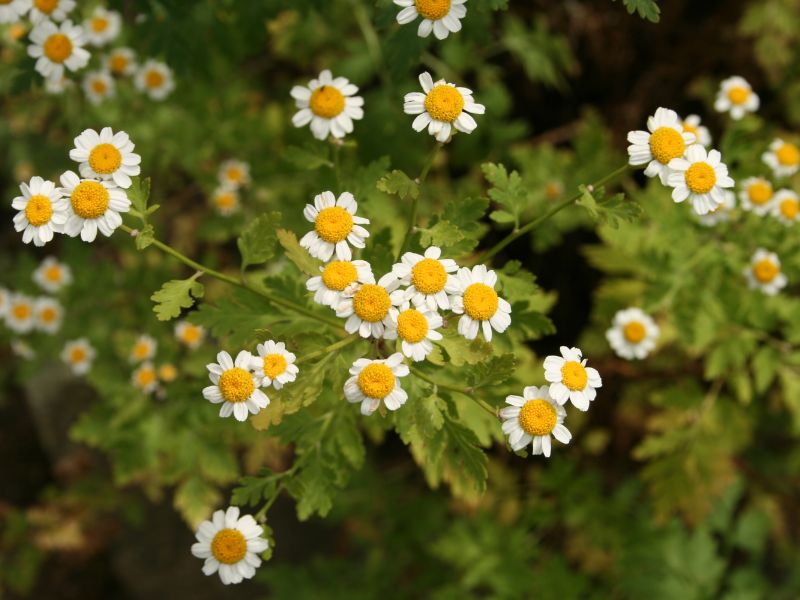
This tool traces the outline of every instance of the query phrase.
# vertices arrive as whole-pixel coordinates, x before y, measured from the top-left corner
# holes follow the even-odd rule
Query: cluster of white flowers
[[[225,216],[229,216],[239,211],[241,206],[240,191],[251,183],[250,166],[247,162],[236,159],[229,159],[220,164],[218,171],[218,185],[211,197],[212,205],[218,214]]]
[[[133,386],[146,394],[163,394],[163,389],[159,384],[172,382],[177,378],[178,374],[177,368],[171,362],[162,362],[157,368],[154,363],[158,347],[157,341],[149,335],[143,334],[138,336],[131,348],[129,355],[129,361],[136,366],[131,376],[131,382]]]

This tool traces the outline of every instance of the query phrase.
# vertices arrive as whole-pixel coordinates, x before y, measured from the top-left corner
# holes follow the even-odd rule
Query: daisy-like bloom
[[[383,360],[371,360],[362,358],[355,361],[349,372],[351,376],[344,384],[345,397],[350,403],[361,403],[361,414],[366,415],[371,415],[383,401],[387,409],[393,411],[398,410],[407,400],[407,394],[401,387],[399,378],[407,376],[409,372],[409,367],[403,363],[403,356],[399,353],[395,353]]]
[[[74,25],[69,19],[58,25],[47,19],[35,26],[29,35],[32,44],[28,46],[28,54],[33,58],[37,59],[35,67],[36,71],[49,80],[59,80],[64,76],[65,70],[76,71],[86,66],[90,57],[89,52],[83,48],[85,41],[85,35],[82,27]]]
[[[441,259],[441,249],[435,246],[430,246],[425,251],[424,255],[408,252],[402,255],[400,263],[395,264],[392,269],[393,274],[398,278],[399,284],[406,287],[393,293],[397,296],[401,296],[403,300],[409,300],[416,305],[425,304],[430,311],[436,311],[437,307],[443,310],[450,310],[450,300],[448,294],[458,292],[458,283],[454,275],[458,270],[458,266],[453,259]]]
[[[295,381],[299,370],[295,363],[296,355],[286,350],[285,343],[269,340],[264,343],[257,345],[258,356],[253,357],[252,368],[257,378],[261,380],[260,387],[267,387],[271,385],[277,390],[281,389],[285,384]]]
[[[406,94],[404,98],[404,113],[417,116],[411,126],[418,133],[427,127],[428,133],[441,143],[447,142],[454,130],[469,134],[478,126],[471,114],[485,114],[485,106],[474,101],[471,90],[464,87],[458,87],[442,79],[434,83],[430,74],[425,72],[418,76],[423,92],[414,92]]]
[[[211,363],[207,365],[210,380],[214,384],[203,389],[204,398],[215,404],[222,403],[219,414],[220,417],[228,417],[232,415],[239,421],[245,421],[248,416],[248,412],[255,415],[269,404],[269,398],[258,387],[259,381],[250,369],[253,361],[252,353],[245,351],[239,352],[234,363],[229,353],[223,351],[217,354],[217,363]]]
[[[669,168],[672,172],[669,176],[668,185],[674,188],[672,192],[672,199],[678,203],[690,199],[695,212],[700,215],[706,214],[724,202],[724,188],[732,188],[735,184],[733,179],[729,177],[727,166],[721,162],[721,154],[716,150],[707,151],[702,146],[695,144],[687,149],[685,158],[676,158],[670,161]]]
[[[110,11],[101,6],[97,6],[89,19],[84,22],[84,26],[88,42],[95,46],[102,46],[114,40],[119,34],[121,30],[121,17],[119,13],[115,11]]]
[[[307,233],[300,241],[300,245],[308,250],[312,256],[326,262],[335,254],[340,261],[351,261],[352,254],[349,244],[357,248],[364,248],[369,232],[362,226],[370,223],[369,219],[356,216],[357,204],[351,192],[343,192],[337,200],[332,192],[326,191],[314,197],[314,205],[306,204],[303,213],[308,222],[314,223],[314,230]]]
[[[230,159],[223,162],[219,167],[218,178],[221,186],[236,189],[249,185],[251,181],[250,170],[250,165],[246,162],[235,159]]]
[[[58,301],[54,299],[45,297],[41,297],[35,301],[34,310],[36,322],[36,328],[49,334],[53,334],[57,333],[61,326],[64,312],[62,307]]]
[[[50,293],[56,293],[72,282],[72,273],[69,266],[60,262],[52,256],[47,256],[32,274],[32,279],[36,283],[44,290]]]
[[[629,164],[633,166],[647,165],[643,173],[648,177],[658,176],[662,184],[667,185],[669,176],[671,172],[669,166],[671,160],[683,157],[688,147],[696,141],[695,134],[685,130],[680,119],[675,111],[661,107],[647,120],[647,131],[630,131],[627,136],[629,160]]]
[[[151,362],[145,362],[133,371],[131,378],[131,382],[134,386],[145,394],[149,394],[155,391],[158,386],[158,377],[155,368]]]
[[[395,290],[398,284],[396,278],[391,272],[379,279],[377,284],[368,283],[359,285],[351,295],[345,295],[336,310],[336,317],[346,318],[345,328],[348,333],[358,332],[361,337],[383,338],[385,330],[391,326],[391,320],[390,309],[392,305],[390,294]]]
[[[226,511],[218,510],[214,513],[211,520],[203,521],[199,526],[196,535],[197,542],[191,546],[191,551],[194,556],[205,560],[202,570],[205,575],[212,575],[218,572],[223,584],[237,584],[254,576],[256,570],[261,564],[260,554],[268,549],[268,541],[262,537],[263,530],[250,515],[240,516],[239,507],[229,507]]]
[[[241,204],[239,193],[236,189],[225,186],[220,186],[212,193],[211,202],[216,212],[222,216],[229,216],[239,211]]]
[[[86,338],[80,338],[66,343],[61,353],[61,358],[63,362],[67,364],[75,375],[83,375],[89,372],[93,361],[96,355],[96,351],[91,345]]]
[[[773,186],[767,179],[760,177],[750,177],[742,181],[740,186],[739,197],[742,209],[747,211],[751,211],[762,217],[772,210],[774,195]]]
[[[547,356],[544,361],[545,379],[550,382],[549,391],[551,397],[562,406],[569,400],[577,408],[582,411],[588,410],[590,403],[596,396],[596,389],[602,386],[600,375],[596,369],[586,366],[587,359],[582,359],[581,349],[562,346],[560,348],[561,356]]]
[[[6,29],[4,33],[4,39],[13,44],[17,42],[27,34],[28,28],[24,22],[18,21],[18,22],[10,24]]]
[[[158,379],[165,383],[169,383],[173,381],[177,378],[178,374],[177,368],[173,364],[169,363],[165,363],[158,368]]]
[[[35,303],[33,299],[26,295],[18,293],[11,293],[8,303],[8,308],[5,315],[6,323],[8,328],[17,333],[28,333],[36,326],[36,320]]]
[[[617,355],[628,360],[643,359],[654,349],[661,330],[651,317],[638,308],[628,308],[617,312],[614,317],[612,327],[606,331],[606,337],[611,347]]]
[[[345,296],[352,296],[359,283],[364,284],[374,284],[375,280],[369,263],[363,260],[346,261],[334,260],[319,268],[322,275],[309,278],[306,284],[307,289],[314,292],[314,302],[335,309],[339,306]]]
[[[12,208],[19,211],[13,220],[16,232],[23,232],[22,239],[25,244],[32,242],[36,246],[43,246],[48,242],[52,240],[56,232],[62,232],[69,216],[67,204],[53,183],[34,175],[29,182],[20,184],[21,195],[14,198],[12,202]]]
[[[708,128],[702,125],[700,116],[693,114],[686,117],[682,122],[683,131],[693,134],[695,137],[695,142],[705,147],[709,147],[712,143],[712,139]]]
[[[149,59],[142,65],[136,73],[134,84],[139,91],[147,94],[151,99],[159,101],[163,100],[173,91],[175,86],[173,74],[171,70],[165,63],[151,59]]]
[[[723,197],[723,203],[719,205],[704,215],[698,215],[694,213],[699,223],[704,226],[709,227],[715,226],[719,223],[729,220],[731,213],[736,206],[736,196],[731,190],[724,190]]]
[[[460,21],[467,13],[466,0],[394,0],[395,4],[404,8],[397,14],[397,22],[402,25],[410,23],[420,16],[422,20],[418,28],[418,37],[428,37],[432,31],[435,37],[440,40],[446,39],[450,32],[454,33],[460,31],[462,26]]]
[[[143,334],[137,338],[132,347],[129,356],[129,361],[132,363],[137,363],[150,360],[155,356],[157,348],[157,341],[151,336]]]
[[[458,323],[458,333],[470,340],[475,339],[481,328],[486,341],[491,341],[493,329],[499,333],[505,332],[511,322],[511,305],[504,299],[499,297],[494,287],[498,279],[494,271],[488,269],[483,265],[477,265],[471,269],[464,267],[459,270],[456,280],[457,286],[455,295],[451,296],[451,307],[453,312],[462,315]]]
[[[800,220],[800,200],[794,191],[787,189],[781,189],[775,195],[773,206],[773,215],[782,222],[787,225],[791,225]]]
[[[179,342],[188,348],[193,350],[200,346],[205,339],[206,333],[204,327],[189,322],[185,320],[181,320],[176,323],[174,331],[176,337]]]
[[[776,177],[787,177],[792,175],[797,172],[800,167],[800,149],[793,143],[778,138],[773,141],[769,148],[769,150],[762,155],[762,159],[773,171]]]
[[[91,179],[80,179],[73,171],[66,171],[60,178],[61,186],[60,193],[68,199],[67,208],[68,219],[63,229],[65,233],[71,237],[80,236],[83,241],[90,242],[95,240],[98,230],[107,238],[123,223],[120,213],[127,212],[132,204],[124,191],[118,188],[110,181],[98,181]]]
[[[508,437],[509,444],[515,453],[529,444],[533,445],[531,454],[549,457],[551,453],[551,435],[564,444],[568,444],[572,437],[570,432],[563,424],[566,414],[565,408],[551,398],[547,386],[529,386],[524,388],[522,396],[510,395],[506,398],[507,407],[501,409],[499,415],[503,419],[502,430]]]
[[[762,248],[758,248],[751,259],[750,265],[744,270],[744,274],[748,281],[750,289],[759,289],[764,293],[771,296],[776,294],[787,285],[788,281],[786,277],[781,271],[781,264],[777,254],[768,251]]]
[[[75,146],[69,153],[70,159],[79,163],[79,172],[83,178],[89,178],[112,181],[119,187],[127,190],[131,185],[131,177],[139,175],[140,171],[141,156],[133,152],[135,145],[130,139],[127,133],[120,131],[116,133],[109,127],[104,127],[99,133],[91,129],[84,130],[74,141]]]
[[[76,4],[75,0],[33,0],[33,4],[29,16],[32,23],[37,24],[43,21],[48,20],[60,22],[66,19],[68,14],[75,8]]]
[[[415,305],[413,308],[409,302],[405,301],[398,308],[392,307],[390,311],[391,321],[384,334],[384,339],[400,339],[402,353],[415,361],[423,361],[433,348],[433,341],[438,341],[442,339],[442,334],[437,331],[443,324],[443,320],[439,314],[430,310],[427,305]]]
[[[15,23],[21,19],[31,8],[32,4],[31,0],[3,0],[0,4],[0,24],[8,24]]]
[[[82,85],[84,92],[91,104],[95,105],[99,104],[105,100],[114,97],[116,92],[114,80],[108,72],[104,71],[92,71],[85,75]]]
[[[743,77],[735,76],[724,80],[722,82],[715,101],[714,108],[719,112],[729,112],[731,117],[735,120],[739,120],[746,114],[758,110],[760,103],[759,97],[752,89],[749,83]]]
[[[342,138],[353,131],[353,120],[363,119],[363,98],[356,95],[359,88],[344,77],[333,78],[330,70],[323,70],[317,79],[312,79],[307,86],[294,86],[290,92],[298,109],[291,121],[295,127],[303,127],[309,124],[314,137],[324,141],[329,134],[336,138]]]
[[[133,50],[127,47],[120,47],[110,50],[103,60],[103,69],[117,77],[133,75],[136,71],[137,67],[136,62],[136,56]]]

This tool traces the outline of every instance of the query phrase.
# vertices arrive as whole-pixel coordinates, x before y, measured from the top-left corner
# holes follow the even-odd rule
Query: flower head
[[[127,190],[132,184],[131,177],[139,175],[140,171],[141,156],[133,152],[135,145],[130,139],[127,133],[120,131],[116,133],[109,127],[104,127],[100,132],[90,129],[84,130],[74,141],[75,147],[70,151],[69,155],[72,160],[79,163],[79,170],[82,177],[107,181],[113,181],[116,186]]]
[[[148,361],[143,363],[132,372],[131,381],[134,386],[145,394],[153,393],[158,388],[158,375],[155,368],[152,363]]]
[[[619,356],[628,360],[643,359],[654,349],[661,330],[651,317],[638,308],[629,308],[617,312],[614,317],[612,327],[606,331],[606,337],[614,352]]]
[[[34,175],[29,182],[20,184],[21,195],[14,198],[12,202],[12,208],[19,211],[14,218],[14,226],[16,231],[23,233],[22,239],[25,244],[32,242],[37,246],[43,246],[54,238],[54,233],[62,232],[68,217],[67,203],[56,188],[53,182],[44,180],[40,177]]]
[[[28,47],[28,55],[36,59],[35,70],[49,80],[58,80],[62,78],[66,69],[70,71],[76,71],[86,66],[90,57],[89,52],[83,48],[86,39],[83,29],[79,26],[74,25],[68,19],[59,25],[47,20],[36,25],[30,33],[30,39],[32,43]]]
[[[519,451],[529,444],[532,444],[532,454],[549,457],[551,453],[551,436],[564,444],[568,444],[572,437],[570,432],[563,424],[566,414],[565,409],[551,397],[547,386],[529,386],[524,388],[522,396],[512,395],[507,396],[506,401],[507,406],[501,409],[499,414],[503,421],[502,430],[508,437],[508,442],[514,452]]]
[[[309,278],[306,284],[308,290],[314,292],[314,301],[319,304],[336,309],[345,297],[352,297],[359,284],[374,284],[375,280],[369,263],[363,260],[354,260],[348,261],[334,260],[318,268],[322,275]]]
[[[176,88],[172,71],[165,63],[153,59],[149,59],[137,70],[134,80],[134,85],[139,91],[147,94],[151,99],[159,101],[163,100]]]
[[[747,211],[751,211],[759,216],[763,216],[770,212],[773,206],[774,192],[771,182],[764,178],[760,177],[751,177],[743,180],[740,186],[739,197],[742,209]]]
[[[481,329],[487,342],[492,340],[492,329],[502,334],[511,323],[511,305],[504,299],[499,297],[494,287],[498,279],[494,271],[488,269],[483,265],[478,265],[470,269],[463,266],[458,272],[454,294],[451,298],[451,307],[453,312],[461,315],[458,324],[458,333],[470,340],[475,339]]]
[[[307,204],[303,212],[306,219],[314,225],[314,229],[303,236],[299,244],[308,250],[311,255],[323,261],[328,261],[335,254],[340,261],[350,261],[352,257],[350,246],[363,249],[369,233],[362,225],[369,224],[370,220],[356,215],[358,206],[351,192],[343,192],[337,200],[332,192],[327,191],[315,196],[313,205]]]
[[[739,120],[749,112],[754,112],[758,110],[760,103],[758,95],[753,91],[751,85],[743,78],[738,76],[734,76],[722,81],[715,101],[714,108],[719,112],[729,112],[731,117],[735,120]]]
[[[399,297],[397,303],[408,300],[417,305],[425,304],[430,311],[436,311],[437,307],[443,310],[450,310],[450,299],[447,293],[457,293],[459,288],[455,274],[458,270],[458,266],[453,259],[441,259],[441,249],[435,246],[430,246],[425,250],[424,255],[408,252],[402,255],[400,262],[393,266],[392,272],[397,277],[399,284],[405,288],[393,293]]]
[[[30,13],[30,19],[33,24],[37,24],[43,21],[50,20],[56,22],[60,22],[66,19],[67,15],[77,6],[75,0],[33,0],[33,4]]]
[[[219,417],[228,417],[232,415],[239,421],[245,421],[249,414],[256,414],[269,405],[269,398],[258,387],[260,382],[251,371],[253,356],[247,351],[240,351],[234,362],[229,353],[223,351],[217,354],[217,363],[209,363],[207,367],[212,385],[203,389],[203,397],[215,404],[221,403]]]
[[[129,361],[132,363],[137,363],[150,360],[154,358],[157,350],[157,341],[151,336],[142,333],[136,340],[131,348],[129,356]]]
[[[684,156],[688,147],[695,142],[695,134],[684,129],[682,122],[675,111],[661,107],[657,109],[654,115],[649,117],[647,121],[647,131],[632,131],[627,134],[629,160],[629,164],[635,166],[646,165],[644,172],[646,176],[652,177],[658,176],[663,185],[667,185],[668,179],[671,172],[669,166],[670,161]]]
[[[800,199],[794,191],[787,189],[781,189],[775,195],[772,213],[776,218],[786,225],[792,225],[800,220]]]
[[[258,356],[254,356],[252,366],[255,375],[260,381],[261,387],[267,387],[271,385],[277,390],[281,389],[286,383],[294,382],[300,369],[294,363],[296,359],[295,355],[286,350],[285,343],[269,340],[262,344],[258,344],[257,349]]]
[[[768,151],[762,155],[762,160],[773,170],[775,177],[787,177],[796,173],[800,167],[800,150],[796,144],[777,138],[771,144]]]
[[[750,289],[758,289],[770,296],[775,295],[783,288],[787,285],[788,281],[786,276],[781,271],[781,264],[777,254],[768,251],[762,248],[758,248],[752,257],[749,266],[744,270],[744,274],[748,282]]]
[[[105,71],[93,71],[87,73],[84,77],[82,85],[85,94],[90,103],[96,105],[101,103],[105,100],[114,97],[116,93],[116,83],[109,73]]]
[[[363,97],[357,96],[358,88],[343,77],[333,78],[330,70],[323,70],[317,79],[312,79],[307,86],[294,86],[290,92],[299,110],[292,118],[293,125],[298,128],[310,124],[310,128],[315,138],[325,140],[329,134],[336,138],[342,138],[353,131],[353,120],[363,119]]]
[[[237,189],[226,186],[220,186],[213,192],[211,200],[212,205],[219,215],[227,217],[239,211],[241,207],[241,200]]]
[[[336,308],[336,317],[346,318],[345,329],[348,333],[358,332],[361,337],[383,338],[385,330],[391,326],[391,318],[390,309],[392,305],[391,294],[397,287],[397,281],[392,273],[388,273],[378,280],[377,284],[371,283],[360,284],[353,288],[350,293],[343,295],[340,303]]]
[[[119,13],[115,11],[110,11],[101,6],[97,6],[89,19],[84,22],[84,27],[87,39],[89,43],[95,46],[103,46],[114,40],[119,34],[121,30],[121,17]]]
[[[418,17],[422,17],[418,30],[418,37],[428,37],[432,31],[435,37],[440,40],[446,39],[451,32],[455,33],[461,30],[460,20],[466,16],[467,11],[466,4],[467,0],[394,0],[395,4],[404,8],[397,14],[397,22],[402,25],[410,23]]]
[[[61,326],[63,318],[64,311],[61,305],[57,300],[47,297],[42,297],[35,300],[34,310],[36,321],[36,328],[46,333],[51,334],[57,333]]]
[[[218,179],[221,186],[236,189],[249,185],[251,181],[250,172],[250,165],[246,162],[235,159],[229,159],[220,164],[218,175]]]
[[[397,410],[407,401],[407,394],[400,385],[400,378],[409,375],[409,367],[403,363],[403,356],[398,352],[382,360],[357,359],[349,371],[351,377],[344,383],[344,392],[347,400],[352,403],[360,403],[362,415],[369,415],[376,411],[382,400],[388,410],[393,411]]]
[[[711,145],[712,139],[709,131],[707,127],[701,124],[701,117],[695,114],[691,114],[684,119],[681,124],[684,131],[693,134],[695,137],[695,142],[707,148]]]
[[[582,359],[581,349],[562,346],[560,348],[561,356],[547,356],[544,361],[545,379],[550,382],[549,391],[552,398],[562,406],[569,400],[577,408],[582,411],[588,410],[590,403],[596,396],[596,389],[602,386],[602,382],[597,370],[586,366],[587,359]]]
[[[61,358],[63,362],[67,364],[75,375],[83,375],[89,372],[96,353],[95,349],[91,345],[86,338],[80,338],[66,343],[61,353]]]
[[[31,8],[32,4],[32,0],[7,0],[0,5],[0,24],[12,24],[18,22]]]
[[[205,339],[206,331],[201,325],[196,325],[185,320],[181,320],[176,323],[174,331],[177,339],[180,343],[188,348],[193,350],[200,346]]]
[[[398,339],[401,344],[402,353],[415,361],[423,361],[433,349],[433,342],[442,340],[442,334],[437,331],[443,324],[442,316],[433,311],[425,304],[412,306],[409,301],[405,300],[397,306],[390,309],[390,322],[384,334],[384,339]]]
[[[133,75],[137,69],[135,52],[131,48],[125,47],[119,47],[110,50],[103,60],[103,69],[107,72],[117,77]]]
[[[8,306],[5,312],[5,323],[8,328],[17,333],[28,333],[33,330],[36,325],[36,320],[35,301],[29,296],[19,293],[11,293],[8,302]]]
[[[447,142],[454,130],[469,134],[478,126],[471,114],[485,114],[485,106],[475,102],[470,89],[456,86],[441,79],[434,83],[430,74],[425,72],[418,76],[423,92],[414,92],[406,94],[404,100],[404,113],[417,116],[412,123],[412,128],[419,132],[427,127],[428,133],[441,143]]]
[[[61,185],[60,192],[67,200],[67,221],[63,228],[65,233],[72,237],[80,236],[84,242],[94,242],[98,230],[106,237],[110,236],[122,223],[121,213],[129,211],[131,204],[124,190],[119,189],[112,181],[99,181],[92,179],[81,179],[73,171],[66,171],[60,178]]]
[[[673,201],[680,203],[690,198],[695,212],[700,215],[706,214],[724,202],[724,189],[733,187],[735,183],[728,175],[727,166],[721,162],[721,154],[716,150],[707,151],[701,146],[697,144],[688,147],[685,157],[672,159],[669,164],[670,174],[668,180],[668,185],[674,188],[672,192]]]

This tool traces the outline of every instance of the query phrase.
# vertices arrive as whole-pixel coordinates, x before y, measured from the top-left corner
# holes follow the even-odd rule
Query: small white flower
[[[750,265],[744,270],[744,274],[748,282],[750,289],[759,289],[764,293],[771,296],[776,294],[787,285],[788,281],[786,276],[781,271],[781,264],[777,254],[768,251],[762,248],[758,248],[751,259]]]
[[[371,415],[383,401],[387,409],[391,411],[396,411],[405,403],[408,397],[400,384],[400,378],[409,375],[409,367],[403,363],[403,356],[399,353],[394,353],[386,359],[382,360],[357,359],[349,371],[351,377],[344,383],[344,392],[347,400],[352,403],[360,403],[362,415]]]
[[[131,382],[134,386],[145,394],[149,394],[155,391],[158,386],[158,378],[156,370],[152,363],[148,361],[143,363],[133,371],[131,378]]]
[[[114,40],[119,34],[121,30],[121,17],[119,13],[115,11],[110,11],[101,6],[97,6],[89,19],[84,22],[84,27],[87,39],[89,43],[95,46],[103,46]]]
[[[53,183],[35,175],[28,183],[19,184],[22,195],[14,198],[12,202],[12,208],[19,211],[13,219],[15,230],[23,233],[22,240],[26,244],[32,242],[37,246],[43,246],[54,238],[54,233],[62,232],[68,218],[67,202],[63,199]]]
[[[147,94],[151,99],[159,101],[163,100],[174,90],[175,86],[173,74],[171,70],[165,63],[151,59],[148,59],[138,70],[134,79],[134,85],[139,91]]]
[[[222,403],[219,416],[225,418],[232,415],[239,421],[245,421],[249,413],[255,415],[262,409],[267,407],[270,401],[268,397],[258,387],[259,382],[251,370],[253,358],[250,352],[244,351],[239,352],[234,363],[229,353],[223,351],[217,354],[217,363],[208,364],[209,377],[213,385],[205,387],[202,392],[205,399],[215,404]]]
[[[30,11],[30,20],[34,25],[46,20],[60,22],[66,19],[68,14],[75,8],[76,4],[75,0],[33,0],[33,5]]]
[[[227,217],[239,211],[241,207],[241,202],[239,192],[234,188],[224,186],[220,186],[213,192],[211,200],[213,206],[215,210],[219,215]]]
[[[64,76],[65,68],[71,71],[76,71],[86,66],[90,57],[89,52],[83,48],[85,41],[85,35],[83,29],[79,26],[73,25],[71,21],[67,20],[58,25],[48,20],[40,23],[34,27],[30,34],[32,44],[28,46],[28,55],[36,59],[35,70],[49,80],[59,80]]]
[[[26,295],[18,293],[11,293],[8,302],[8,308],[5,315],[6,326],[13,331],[21,334],[28,333],[33,330],[36,324],[36,320],[35,303],[33,299]]]
[[[586,366],[587,359],[582,359],[581,349],[562,346],[560,348],[561,356],[547,356],[544,361],[545,379],[550,382],[549,391],[552,398],[562,406],[569,400],[577,408],[582,411],[588,410],[590,403],[596,396],[596,389],[602,386],[600,375],[596,369]]]
[[[629,160],[629,164],[633,166],[647,165],[643,173],[648,177],[658,176],[662,184],[667,185],[671,172],[669,166],[670,161],[684,156],[688,147],[695,142],[695,134],[685,130],[680,119],[675,111],[661,107],[647,120],[647,131],[632,131],[627,134]]]
[[[299,128],[309,124],[314,137],[323,141],[329,134],[336,138],[342,138],[353,131],[353,120],[363,119],[363,98],[356,95],[359,88],[344,77],[333,78],[330,70],[323,70],[317,79],[312,79],[307,86],[294,86],[290,92],[298,109],[292,119],[293,125]]]
[[[425,304],[412,307],[407,300],[397,306],[390,309],[390,322],[384,334],[384,339],[400,339],[402,353],[415,361],[423,361],[433,349],[433,341],[438,341],[442,339],[442,334],[437,331],[443,324],[442,316],[431,310]]]
[[[794,191],[787,189],[781,189],[775,195],[773,206],[773,216],[786,225],[792,225],[800,220],[800,199]]]
[[[358,332],[361,337],[382,338],[387,328],[391,326],[391,320],[390,309],[392,305],[390,293],[395,290],[398,284],[396,279],[392,273],[387,273],[375,284],[367,283],[359,285],[352,291],[352,295],[343,295],[341,302],[336,308],[336,317],[346,318],[345,329],[348,333]]]
[[[634,307],[618,311],[614,317],[612,327],[606,331],[606,337],[611,347],[617,355],[628,360],[643,359],[654,349],[661,330],[651,317],[638,308]]]
[[[83,375],[89,372],[96,354],[95,350],[91,345],[86,338],[80,338],[66,343],[61,353],[61,358],[63,362],[67,364],[75,375]]]
[[[771,144],[768,151],[762,155],[762,160],[773,170],[775,177],[787,177],[796,173],[800,167],[800,149],[793,143],[777,138]]]
[[[357,288],[359,283],[375,284],[375,280],[369,263],[363,260],[344,261],[334,260],[318,268],[322,275],[309,278],[306,284],[308,290],[314,292],[314,301],[319,304],[336,309],[345,297],[351,297]]]
[[[70,268],[67,264],[61,263],[54,257],[48,255],[32,274],[32,279],[36,283],[44,290],[50,293],[56,293],[72,282],[72,273]]]
[[[9,0],[0,5],[0,24],[12,24],[18,22],[32,7],[32,0]]]
[[[302,212],[308,221],[314,224],[314,230],[306,233],[300,241],[300,245],[308,250],[312,256],[326,262],[335,254],[340,261],[350,261],[352,257],[350,245],[356,248],[364,248],[369,233],[362,225],[369,224],[370,220],[356,215],[358,206],[351,192],[343,192],[337,200],[332,192],[326,191],[315,196],[313,205],[308,203]]]
[[[103,60],[103,66],[104,70],[117,77],[133,75],[137,71],[136,56],[133,50],[127,47],[119,47],[110,50]]]
[[[739,120],[749,112],[754,112],[758,110],[760,103],[758,95],[752,89],[750,85],[744,78],[738,76],[734,76],[722,81],[714,106],[715,110],[719,112],[729,112],[731,117],[735,120]]]
[[[179,342],[188,348],[193,350],[199,347],[203,342],[206,335],[206,331],[202,326],[191,323],[185,320],[181,320],[176,323],[174,331],[176,337]]]
[[[735,184],[733,179],[728,176],[727,166],[721,162],[721,154],[716,150],[707,151],[702,146],[695,144],[686,149],[686,158],[676,158],[670,161],[669,167],[672,172],[668,180],[668,185],[674,188],[672,192],[672,199],[678,203],[690,199],[695,212],[700,215],[706,214],[724,203],[724,188],[732,188]]]
[[[729,220],[731,213],[736,206],[736,196],[731,190],[724,190],[723,195],[723,203],[704,215],[698,215],[694,213],[699,223],[707,227],[711,227]]]
[[[254,576],[256,570],[261,564],[260,554],[268,549],[268,541],[262,537],[263,530],[250,515],[240,516],[239,507],[229,507],[226,511],[218,510],[214,512],[211,520],[202,521],[195,534],[197,541],[190,549],[194,556],[205,560],[202,570],[205,575],[212,575],[218,572],[223,585],[237,584]]]
[[[424,38],[429,36],[432,31],[435,37],[440,40],[446,39],[451,32],[455,33],[461,30],[462,26],[460,20],[466,16],[467,11],[466,4],[467,0],[394,0],[394,4],[404,8],[397,14],[397,22],[402,25],[408,24],[421,15],[422,20],[418,28],[418,36]]]
[[[440,143],[447,142],[454,130],[469,134],[476,129],[477,124],[471,114],[485,114],[485,106],[474,101],[471,90],[464,87],[458,87],[442,79],[434,83],[430,74],[425,72],[418,76],[423,92],[411,92],[404,96],[404,113],[417,116],[411,126],[417,133],[427,128],[429,133]]]
[[[157,348],[157,341],[151,336],[143,334],[137,338],[132,347],[129,357],[129,361],[132,363],[137,363],[152,360],[155,356]]]
[[[682,125],[684,132],[692,133],[695,137],[695,142],[707,148],[712,144],[712,138],[707,127],[702,125],[700,116],[693,114],[688,116],[682,121]]]
[[[401,256],[401,261],[393,266],[392,271],[397,278],[400,286],[408,286],[404,289],[393,293],[402,296],[403,301],[408,300],[416,305],[425,304],[430,311],[436,311],[437,307],[443,310],[450,310],[450,299],[447,293],[458,293],[458,283],[454,273],[458,272],[458,266],[453,259],[441,259],[441,249],[435,246],[429,246],[423,256],[409,251]]]
[[[54,334],[58,332],[63,321],[64,311],[60,303],[55,299],[46,297],[42,297],[35,300],[34,310],[36,321],[36,328],[48,334]]]
[[[84,130],[74,141],[75,146],[69,153],[70,159],[79,163],[79,170],[82,177],[88,179],[98,179],[108,181],[113,181],[115,185],[123,189],[128,189],[132,185],[131,177],[140,175],[141,156],[133,152],[135,145],[130,139],[127,133],[123,131],[114,132],[111,127],[104,127],[99,133],[91,129]]]
[[[108,72],[104,71],[94,71],[86,73],[84,77],[82,85],[85,94],[90,103],[94,105],[98,105],[105,100],[114,97],[116,93],[116,85],[114,80]]]
[[[94,242],[98,230],[108,238],[122,223],[121,213],[128,212],[131,204],[124,190],[119,189],[110,181],[98,181],[91,179],[80,179],[73,171],[66,171],[60,178],[61,185],[60,192],[68,200],[67,207],[68,219],[63,229],[66,234],[72,237],[80,236],[84,242]]]
[[[165,383],[169,383],[175,380],[178,376],[178,370],[172,363],[166,363],[161,365],[158,369],[157,374],[159,380]]]
[[[253,358],[252,367],[257,378],[260,378],[260,387],[267,387],[271,385],[277,390],[281,389],[285,384],[295,381],[299,370],[295,364],[296,356],[287,350],[284,343],[270,340],[257,345],[258,356]]]
[[[223,162],[219,167],[218,176],[219,182],[221,186],[236,189],[249,185],[251,181],[250,170],[250,165],[246,162],[234,159],[230,159]]]
[[[469,340],[475,339],[481,329],[486,341],[491,341],[493,329],[499,333],[504,332],[511,323],[511,305],[504,299],[499,297],[494,288],[498,278],[493,270],[489,270],[483,265],[477,265],[471,269],[463,267],[458,271],[456,290],[450,300],[452,311],[457,314],[462,314],[458,323],[458,333],[462,335]]]
[[[751,211],[760,216],[764,216],[772,210],[774,197],[773,185],[767,179],[760,177],[750,177],[742,181],[740,186],[739,197],[742,209],[746,211]]]
[[[501,409],[499,415],[503,419],[502,430],[508,437],[509,444],[514,452],[521,450],[528,444],[532,444],[532,454],[549,457],[551,453],[551,435],[564,444],[568,444],[572,436],[568,429],[563,424],[566,414],[565,409],[551,398],[547,387],[528,386],[523,389],[523,396],[510,395],[505,399],[508,406]]]

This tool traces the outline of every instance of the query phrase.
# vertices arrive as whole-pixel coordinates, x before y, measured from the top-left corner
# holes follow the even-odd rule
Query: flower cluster
[[[236,159],[229,159],[221,163],[218,172],[218,184],[211,198],[213,207],[217,213],[223,216],[229,216],[239,211],[241,206],[240,191],[251,183],[249,163]]]

